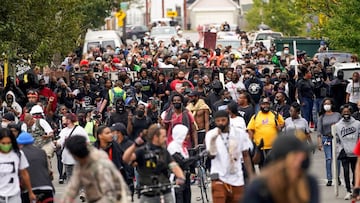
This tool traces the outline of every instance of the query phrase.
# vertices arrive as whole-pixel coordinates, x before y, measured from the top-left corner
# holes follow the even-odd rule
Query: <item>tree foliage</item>
[[[51,60],[53,55],[59,53],[63,55],[72,50],[76,47],[80,35],[84,33],[89,28],[94,28],[99,27],[104,24],[104,18],[108,16],[111,5],[111,0],[17,0],[3,0],[0,9],[0,53],[6,53],[10,58],[21,57],[25,58],[30,57],[34,63],[47,63]]]
[[[295,1],[274,1],[270,0],[267,4],[262,0],[254,0],[254,4],[251,10],[247,13],[246,18],[248,22],[250,30],[255,30],[259,24],[263,23],[270,26],[274,30],[282,32],[286,35],[291,36],[297,36],[301,34],[305,31],[305,26],[303,14],[300,9],[295,6],[297,6]]]

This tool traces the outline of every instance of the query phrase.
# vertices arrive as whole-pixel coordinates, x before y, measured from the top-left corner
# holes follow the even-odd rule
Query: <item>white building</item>
[[[148,0],[149,4],[150,21],[152,21],[163,18],[168,18],[167,13],[169,11],[177,11],[177,17],[173,18],[179,22],[179,25],[184,26],[184,20],[183,22],[184,16],[184,8],[183,10],[184,4],[184,0]]]

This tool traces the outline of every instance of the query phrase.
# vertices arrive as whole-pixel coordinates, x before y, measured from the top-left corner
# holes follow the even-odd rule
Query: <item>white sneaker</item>
[[[347,192],[344,198],[346,200],[350,200],[352,198],[352,194],[349,192]]]

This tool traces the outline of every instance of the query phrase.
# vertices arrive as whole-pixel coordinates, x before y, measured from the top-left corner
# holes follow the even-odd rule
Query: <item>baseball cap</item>
[[[30,133],[26,132],[21,132],[17,138],[16,140],[18,144],[24,145],[28,144],[32,144],[34,143],[34,139]]]
[[[273,144],[272,150],[269,156],[269,161],[274,161],[282,159],[286,157],[289,153],[298,151],[302,151],[308,153],[310,153],[315,147],[314,145],[303,142],[294,135],[290,134],[286,135],[282,135],[277,137]]]
[[[199,92],[197,91],[192,91],[187,95],[190,96],[199,96]]]
[[[270,105],[271,102],[269,98],[265,97],[266,98],[262,98],[260,101],[260,104],[265,103],[269,103]]]
[[[114,124],[110,127],[111,131],[117,131],[121,132],[125,137],[127,134],[127,130],[124,124],[122,123],[116,123]]]
[[[30,111],[31,116],[32,115],[36,114],[40,114],[44,113],[42,107],[40,105],[36,105],[32,107]]]

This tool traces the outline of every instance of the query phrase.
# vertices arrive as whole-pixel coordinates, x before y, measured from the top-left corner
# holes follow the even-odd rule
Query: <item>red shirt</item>
[[[39,95],[46,97],[48,100],[50,97],[54,97],[54,99],[52,103],[52,108],[50,109],[54,112],[56,112],[57,104],[57,95],[52,92],[50,88],[46,87],[42,88],[44,89],[39,90]]]
[[[164,122],[169,125],[168,129],[167,130],[167,145],[170,144],[170,143],[173,139],[172,135],[172,131],[173,127],[177,124],[183,124],[183,116],[184,114],[182,113],[178,115],[174,112],[173,112],[172,116],[171,121],[167,123],[165,120]],[[192,136],[187,136],[185,139],[184,144],[187,148],[192,148],[192,140],[189,138]],[[195,122],[194,118],[190,112],[187,112],[189,120],[189,124],[193,123]],[[189,129],[189,134],[191,135],[191,130],[193,129]],[[165,119],[166,117],[167,112],[165,115]]]
[[[181,85],[185,82],[188,82],[191,88],[191,89],[195,89],[194,88],[193,84],[189,81],[184,79],[185,80],[180,81],[179,79],[177,79],[173,80],[170,84],[171,91],[172,89],[173,91],[176,90],[176,87],[181,86],[183,86]]]
[[[355,147],[354,152],[355,155],[360,156],[360,142],[358,141]]]

